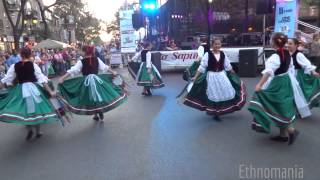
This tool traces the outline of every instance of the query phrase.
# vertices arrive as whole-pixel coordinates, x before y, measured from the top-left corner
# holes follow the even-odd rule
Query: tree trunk
[[[44,25],[44,38],[46,39],[50,38],[50,30],[48,24],[46,20],[45,13],[46,10],[45,9],[42,5],[39,0],[37,0],[37,3],[39,7],[42,20],[42,21]]]
[[[14,47],[15,45],[14,49],[19,50],[20,48],[20,36],[17,32],[16,33],[14,29]]]

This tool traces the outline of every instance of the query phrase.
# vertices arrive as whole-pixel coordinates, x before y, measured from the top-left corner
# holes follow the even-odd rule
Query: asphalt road
[[[315,180],[319,178],[320,153],[320,117],[319,109],[315,110],[312,117],[304,120],[299,120],[296,125],[301,134],[293,146],[271,142],[268,135],[259,134],[250,130],[250,122],[252,117],[246,108],[239,112],[224,116],[222,122],[217,122],[204,113],[176,103],[175,97],[185,84],[180,74],[163,74],[166,87],[155,91],[153,97],[147,98],[140,95],[141,89],[133,84],[128,102],[116,109],[105,114],[105,123],[96,123],[88,116],[73,116],[72,123],[63,128],[58,124],[52,124],[44,126],[45,136],[40,140],[29,142],[24,141],[26,129],[19,125],[0,123],[0,180],[235,180],[241,178],[240,166],[251,166],[257,168],[302,168],[304,179],[309,180]],[[250,98],[257,78],[244,78]]]

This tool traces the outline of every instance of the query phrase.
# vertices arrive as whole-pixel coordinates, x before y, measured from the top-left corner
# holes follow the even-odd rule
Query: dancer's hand
[[[147,72],[150,74],[152,73],[151,68],[150,69],[149,67]]]
[[[62,84],[64,81],[63,77],[62,79],[61,77],[58,81],[58,84]]]
[[[118,75],[119,74],[115,71],[112,71],[112,74],[114,77]]]
[[[194,81],[192,82],[196,81],[196,77],[194,77],[190,79],[192,80],[190,81]]]
[[[51,97],[56,97],[57,96],[57,92],[55,91],[50,91],[49,93]]]
[[[260,84],[257,84],[255,88],[255,91],[258,92],[262,90],[262,88]]]
[[[312,71],[312,75],[315,77],[319,78],[320,76],[320,74],[318,72],[314,71],[313,73]]]

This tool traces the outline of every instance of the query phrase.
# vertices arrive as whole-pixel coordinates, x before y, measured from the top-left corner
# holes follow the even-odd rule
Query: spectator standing
[[[9,69],[10,66],[17,63],[17,62],[21,61],[21,57],[19,56],[15,50],[12,50],[12,55],[6,60],[5,64],[7,69]]]
[[[66,70],[65,67],[65,63],[63,58],[62,51],[57,51],[57,49],[54,55],[54,61],[55,67],[54,65],[55,69],[54,68],[55,72],[57,72],[58,75],[63,75]]]
[[[320,36],[319,32],[314,34],[313,35],[313,39],[309,46],[310,46],[309,54],[309,58],[312,63],[316,66],[317,66],[317,69],[319,69],[320,63]]]

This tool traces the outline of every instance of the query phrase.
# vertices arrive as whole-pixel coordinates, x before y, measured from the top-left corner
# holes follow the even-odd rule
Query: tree
[[[120,30],[120,15],[118,10],[115,15],[116,19],[111,22],[107,24],[107,33],[110,33],[115,34],[119,32]]]
[[[100,35],[101,26],[100,25],[100,21],[87,11],[85,9],[85,4],[78,0],[69,0],[64,3],[55,7],[53,13],[65,18],[69,15],[71,15],[76,18],[75,19],[75,28],[76,26],[75,32],[76,36],[79,41],[85,42],[95,38]]]
[[[20,38],[21,37],[23,33],[25,28],[25,24],[24,22],[26,18],[25,9],[25,5],[26,7],[27,0],[21,0],[17,1],[17,5],[16,3],[15,6],[20,5],[19,9],[17,11],[16,21],[11,15],[12,15],[10,7],[11,6],[14,4],[10,4],[7,0],[2,0],[2,1],[6,16],[8,19],[9,23],[11,27],[14,40],[15,49],[19,49],[20,48],[19,44]]]
[[[51,32],[46,18],[45,13],[46,11],[50,11],[50,7],[51,8],[55,6],[61,5],[67,2],[63,0],[57,0],[52,4],[48,6],[44,6],[42,2],[42,0],[36,0],[37,3],[39,8],[43,24],[44,24],[44,31],[43,35],[45,39],[50,38],[51,34],[49,33]]]
[[[78,22],[77,27],[76,33],[79,40],[83,42],[90,42],[94,40],[97,40],[100,35],[101,28],[100,23],[100,21],[96,18],[92,16],[89,12],[87,12],[81,17],[81,21]]]

